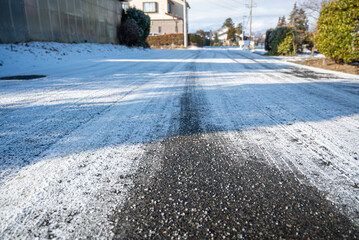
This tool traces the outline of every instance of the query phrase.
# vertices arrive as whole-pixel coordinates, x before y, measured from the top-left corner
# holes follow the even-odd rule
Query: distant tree
[[[218,33],[216,31],[215,34],[213,42],[213,46],[221,46],[222,45],[218,37]]]
[[[204,38],[206,35],[204,31],[205,30],[197,30],[196,33],[200,35],[200,36]]]
[[[234,26],[234,24],[232,18],[227,18],[223,24],[222,27],[227,27],[228,28],[232,26]]]
[[[209,45],[209,42],[206,41],[209,41],[206,36],[206,34],[204,30],[197,30],[196,33],[199,34],[202,39],[203,44],[199,44],[205,46]]]
[[[243,31],[243,27],[241,23],[238,23],[236,27],[235,26],[235,31],[237,35],[241,35]]]
[[[293,9],[290,14],[289,18],[289,22],[291,25],[295,25],[296,21],[297,21],[297,17],[299,9],[298,8],[296,3],[295,2]]]
[[[318,18],[319,17],[320,11],[323,5],[329,2],[334,1],[332,0],[304,0],[300,5],[307,13],[309,17],[313,18],[316,22]]]
[[[219,42],[218,34],[219,33],[215,32],[214,42],[217,43]]]
[[[300,7],[298,14],[297,23],[296,21],[297,27],[297,29],[305,31],[308,31],[309,28],[307,15],[306,15],[305,11],[301,8]]]
[[[298,8],[296,3],[295,2],[292,12],[290,13],[289,22],[290,24],[295,27],[295,29],[304,31],[308,31],[309,26],[308,24],[308,20],[305,12],[301,7],[300,9]]]
[[[286,26],[287,24],[285,16],[281,17],[279,17],[277,27]]]
[[[278,20],[277,27],[280,27],[281,25],[281,17],[279,17]]]
[[[236,28],[234,26],[230,26],[228,29],[227,34],[227,40],[231,40],[233,43],[236,39]]]

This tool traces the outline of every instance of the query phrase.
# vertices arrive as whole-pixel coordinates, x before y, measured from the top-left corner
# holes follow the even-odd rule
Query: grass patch
[[[295,63],[313,67],[315,67],[330,70],[353,74],[358,74],[359,76],[359,63],[345,64],[339,64],[335,63],[332,59],[328,58],[321,58],[319,59],[310,59],[302,61],[292,61]]]

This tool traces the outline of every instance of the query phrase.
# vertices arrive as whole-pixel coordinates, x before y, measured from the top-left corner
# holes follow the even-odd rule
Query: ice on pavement
[[[180,110],[180,97],[186,84],[186,76],[193,73],[197,75],[197,84],[206,98],[211,115],[201,121],[204,125],[209,124],[217,126],[219,133],[236,149],[256,151],[270,164],[295,175],[305,184],[313,185],[322,191],[358,223],[359,199],[359,107],[358,76],[312,70],[303,77],[304,70],[281,61],[233,49],[147,50],[112,45],[43,43],[35,42],[26,44],[0,44],[0,77],[16,75],[41,74],[47,78],[23,81],[0,81],[0,238],[16,237],[23,238],[60,236],[64,238],[75,238],[87,236],[112,237],[109,217],[125,200],[131,188],[132,180],[149,145],[158,143],[167,137],[174,121],[174,117]]]

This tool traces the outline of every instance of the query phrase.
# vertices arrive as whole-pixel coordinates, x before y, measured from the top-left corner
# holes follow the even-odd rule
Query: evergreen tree
[[[236,31],[235,27],[231,26],[228,28],[227,35],[227,40],[235,41],[236,39]]]
[[[287,25],[285,16],[281,17],[279,17],[277,27],[286,26]]]
[[[309,26],[308,23],[308,19],[304,10],[301,8],[300,10],[299,8],[297,23],[297,27],[299,30],[308,31]]]
[[[222,27],[227,27],[228,28],[232,26],[234,26],[233,20],[231,18],[227,18],[223,24]]]
[[[299,9],[295,2],[292,12],[290,13],[289,22],[289,23],[297,29],[299,30],[308,31],[309,26],[308,25],[308,19],[305,12],[302,8]]]
[[[218,34],[219,33],[215,32],[214,42],[217,43],[219,42]]]
[[[200,36],[204,38],[206,35],[204,31],[205,30],[197,30],[196,33],[200,35]]]
[[[289,23],[294,26],[295,25],[297,21],[297,17],[299,9],[298,10],[297,5],[295,2],[292,12],[290,14],[289,19]]]
[[[359,34],[358,30],[359,22],[359,4],[358,0],[336,0],[326,4],[322,7],[317,27],[318,32],[315,36],[315,43],[319,51],[327,57],[334,59],[338,63],[359,61]]]
[[[243,30],[242,24],[239,23],[239,25],[238,23],[235,29],[235,31],[237,35],[241,35]]]

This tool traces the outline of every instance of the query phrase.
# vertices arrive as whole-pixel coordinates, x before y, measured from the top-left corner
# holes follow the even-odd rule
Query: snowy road
[[[51,64],[31,62],[19,69],[14,65],[0,67],[0,77],[16,71],[16,75],[31,74],[46,74],[47,78],[25,81],[0,81],[0,238],[29,237],[59,237],[67,239],[79,237],[154,238],[186,237],[191,238],[248,238],[312,237],[359,238],[359,77],[349,75],[303,68],[274,59],[247,52],[230,49],[193,49],[189,50],[119,50],[106,55]]]

